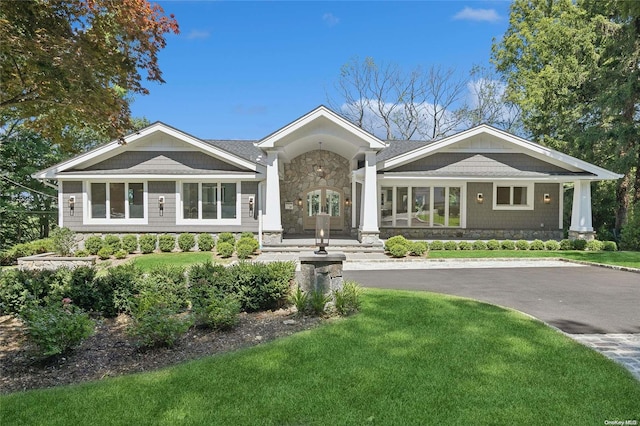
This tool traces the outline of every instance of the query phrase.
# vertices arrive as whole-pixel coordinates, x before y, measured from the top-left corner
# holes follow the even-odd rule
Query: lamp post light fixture
[[[315,243],[318,247],[318,250],[314,251],[315,254],[324,255],[328,254],[325,247],[329,245],[330,233],[330,215],[327,213],[318,213],[316,216],[316,226]]]

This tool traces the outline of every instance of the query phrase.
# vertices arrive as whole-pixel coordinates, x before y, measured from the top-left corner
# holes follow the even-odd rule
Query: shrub
[[[86,239],[86,240],[84,244],[86,250],[87,249],[88,250],[90,254],[95,255],[97,254],[99,250],[103,247],[104,243],[101,237],[97,236],[91,236]]]
[[[233,256],[232,255],[234,251],[234,246],[231,244],[227,242],[218,242],[217,247],[217,251],[220,256],[224,258],[229,258],[227,257]]]
[[[120,249],[114,253],[114,257],[117,259],[125,259],[127,256],[127,251],[123,249]]]
[[[255,236],[253,232],[248,232],[248,231],[246,232],[242,232],[240,236],[240,239],[247,238],[255,239]]]
[[[153,347],[160,346],[173,347],[176,341],[192,326],[193,322],[191,316],[177,314],[167,307],[160,305],[154,305],[138,315],[134,316],[134,321],[127,330],[127,334],[133,337],[139,346],[146,347]]]
[[[87,314],[77,307],[72,305],[70,299],[66,299],[61,302],[42,307],[34,307],[26,310],[21,317],[25,324],[29,338],[37,345],[41,355],[46,356],[61,354],[76,346],[84,339],[90,336],[94,329],[94,323]]]
[[[51,236],[53,243],[53,247],[56,253],[62,256],[69,256],[72,254],[73,248],[75,245],[75,232],[68,228],[64,227],[57,227],[51,232]]]
[[[359,311],[361,306],[361,288],[356,282],[348,280],[343,282],[343,288],[334,292],[335,304],[337,312],[341,315],[350,315]]]
[[[602,251],[604,248],[604,242],[597,240],[592,240],[587,242],[586,246],[586,250],[591,251]]]
[[[241,241],[239,241],[236,247],[237,257],[240,259],[246,259],[250,257],[254,252],[253,244],[249,243],[245,243]]]
[[[531,250],[540,251],[545,249],[545,243],[542,241],[538,239],[537,239],[533,241],[532,241],[529,248]]]
[[[137,284],[142,275],[141,271],[134,263],[127,263],[114,267],[108,268],[107,273],[95,279],[95,287],[98,293],[102,295],[99,308],[103,315],[108,317],[115,316],[120,312],[131,313],[133,309],[139,289]]]
[[[47,238],[43,239],[37,240],[26,243],[16,244],[9,249],[0,253],[0,265],[10,265],[16,263],[17,258],[21,257],[30,256],[36,254],[54,251],[53,242],[51,238]]]
[[[603,250],[606,251],[617,251],[617,245],[615,241],[605,241],[604,244]]]
[[[235,245],[235,238],[233,234],[229,232],[223,232],[218,235],[218,238],[217,243],[226,242],[232,245]]]
[[[197,236],[198,247],[200,251],[210,251],[213,249],[214,245],[214,241],[213,237],[209,234],[207,233],[202,233]]]
[[[86,311],[102,312],[102,307],[104,303],[103,299],[107,299],[108,304],[112,298],[112,292],[107,288],[107,295],[98,290],[95,284],[95,269],[88,267],[79,267],[72,270],[71,279],[69,285],[69,289],[66,295],[73,301],[74,305]]]
[[[390,246],[389,251],[390,255],[395,258],[401,258],[406,256],[409,250],[408,243],[409,242],[402,244],[404,243],[397,243]]]
[[[113,249],[109,246],[104,246],[98,251],[97,255],[98,255],[100,259],[105,260],[110,258],[113,253]]]
[[[138,239],[136,235],[129,234],[122,237],[122,247],[127,253],[131,253],[135,252],[138,248]]]
[[[429,249],[432,250],[443,250],[444,248],[444,243],[441,241],[437,240],[430,242]]]
[[[121,239],[117,235],[109,234],[104,237],[104,245],[110,247],[112,250],[112,252],[115,252],[121,249],[122,249],[122,244]]]
[[[74,252],[74,256],[77,257],[86,257],[90,255],[89,251],[87,250],[78,250]]]
[[[580,251],[585,250],[585,249],[587,245],[587,241],[582,239],[576,239],[571,242],[573,250],[577,250]]]
[[[212,289],[219,293],[227,293],[232,291],[227,278],[228,273],[224,266],[210,262],[192,265],[189,269],[187,275],[187,283],[189,291],[189,295],[193,308],[197,310],[203,308],[207,305]]]
[[[411,255],[418,256],[422,256],[428,249],[427,243],[423,241],[413,241],[415,242],[410,242],[409,246],[409,250],[411,254]]]
[[[178,245],[180,249],[184,252],[188,252],[189,251],[195,247],[195,238],[193,234],[189,233],[181,233],[178,238]]]
[[[514,242],[511,240],[505,240],[500,243],[502,249],[505,250],[515,250],[516,246]]]
[[[144,254],[155,252],[157,239],[156,235],[150,234],[145,234],[139,237],[140,250]]]
[[[298,314],[301,315],[307,312],[309,308],[309,298],[307,293],[303,292],[299,285],[298,285],[295,292],[290,295],[289,300],[296,308]]]
[[[487,245],[484,241],[478,240],[477,240],[473,242],[473,249],[476,250],[485,250],[487,249]]]
[[[390,251],[391,251],[392,247],[397,244],[401,244],[406,246],[408,242],[404,236],[398,235],[396,236],[390,237],[385,243],[385,250]]]
[[[621,236],[620,244],[623,249],[626,250],[640,251],[640,207],[636,207],[628,212],[627,219],[627,223],[622,226],[621,232],[620,236]]]
[[[558,241],[554,240],[549,240],[544,243],[546,251],[547,250],[552,251],[556,251],[560,249],[560,244]]]
[[[208,304],[205,309],[197,314],[198,323],[207,327],[218,330],[223,330],[231,328],[238,323],[238,316],[240,312],[240,303],[235,295],[227,295],[229,294],[215,297],[211,297]]]
[[[472,250],[473,248],[473,244],[467,241],[462,241],[458,243],[458,248],[461,250]]]
[[[62,268],[55,271],[47,270],[24,270],[12,269],[0,272],[0,313],[9,314],[18,314],[28,308],[44,304],[49,301],[53,300],[57,301],[65,297],[68,289],[71,272],[69,269]]]
[[[564,239],[560,241],[560,250],[565,251],[574,249],[573,248],[573,246],[571,240],[565,239]]]
[[[515,247],[516,245],[517,250],[528,250],[530,245],[529,244],[526,240],[519,240],[515,242]]]
[[[493,239],[488,241],[487,241],[486,245],[488,250],[499,250],[500,248],[500,244],[497,240]]]
[[[444,249],[447,250],[453,251],[457,250],[458,246],[456,242],[454,241],[448,241],[444,243]]]
[[[174,250],[175,246],[175,237],[171,235],[167,234],[163,234],[158,237],[158,243],[159,249],[163,252],[170,252]]]
[[[246,262],[241,262],[226,269],[223,286],[230,292],[237,295],[243,310],[251,311],[277,309],[283,306],[287,301],[290,291],[290,284],[295,272],[295,262],[272,262],[267,264],[258,262],[254,263]]]

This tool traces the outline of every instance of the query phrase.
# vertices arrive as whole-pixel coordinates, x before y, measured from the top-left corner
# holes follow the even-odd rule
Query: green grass
[[[169,264],[179,266],[189,266],[198,263],[203,263],[208,261],[221,262],[215,258],[213,252],[174,252],[172,253],[152,253],[139,256],[136,257],[131,260],[145,272],[157,267]]]
[[[638,268],[640,268],[640,252],[627,252],[623,251],[613,252],[565,251],[505,250],[460,250],[454,251],[436,250],[434,251],[429,251],[429,258],[439,259],[456,258],[561,258],[614,265]]]
[[[332,321],[316,329],[252,348],[188,363],[156,372],[140,374],[81,385],[7,395],[0,398],[0,418],[3,424],[105,425],[156,424],[290,425],[507,424],[545,425],[554,424],[603,424],[604,420],[640,419],[640,384],[622,367],[536,321],[516,312],[466,299],[431,294],[368,289],[364,295],[363,311],[355,317]]]

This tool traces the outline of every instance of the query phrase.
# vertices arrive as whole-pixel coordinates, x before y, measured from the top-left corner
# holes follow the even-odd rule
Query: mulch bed
[[[79,347],[64,355],[43,360],[36,355],[34,346],[28,341],[24,327],[18,319],[10,316],[0,317],[0,394],[86,382],[138,372],[150,371],[211,355],[218,354],[256,345],[317,326],[322,320],[316,317],[295,317],[291,310],[282,309],[274,312],[242,313],[238,325],[231,330],[219,332],[196,328],[190,330],[171,348],[139,349],[125,332],[130,318],[123,315],[116,318],[100,319],[97,323],[95,334],[83,342]]]

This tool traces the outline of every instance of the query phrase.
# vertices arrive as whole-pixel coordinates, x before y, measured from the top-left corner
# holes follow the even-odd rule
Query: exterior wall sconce
[[[316,216],[316,226],[315,243],[318,247],[318,250],[314,251],[314,253],[320,255],[324,255],[328,254],[325,247],[329,245],[330,231],[330,215],[327,213],[318,213]]]
[[[546,193],[545,193],[543,197],[543,202],[546,204],[550,204],[551,202],[551,198],[550,194]]]
[[[75,196],[70,196],[68,200],[68,203],[70,212],[70,216],[74,216],[75,200]]]
[[[159,216],[163,216],[164,211],[165,197],[163,196],[159,196],[158,201],[159,212]]]
[[[300,207],[302,207],[303,202],[302,198],[298,198],[297,201],[297,205]]]
[[[350,206],[351,205],[351,201],[350,198],[346,198],[345,200],[345,204],[346,206]]]
[[[254,210],[254,197],[252,196],[251,195],[248,199],[249,212],[249,216],[253,216]]]
[[[484,200],[484,198],[483,193],[477,193],[476,199],[477,203],[482,204]]]

